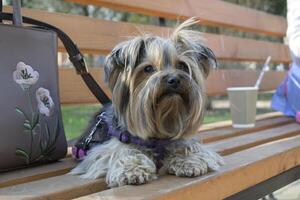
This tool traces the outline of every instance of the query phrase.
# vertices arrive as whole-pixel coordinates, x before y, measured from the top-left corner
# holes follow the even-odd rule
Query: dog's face
[[[208,75],[210,67],[214,66],[216,62],[213,52],[202,44],[200,32],[185,29],[196,22],[192,20],[187,20],[176,29],[170,38],[166,38],[150,35],[144,35],[122,43],[116,46],[106,59],[105,68],[106,79],[113,95],[112,99],[115,112],[121,126],[127,129],[133,134],[145,139],[150,138],[168,138],[175,139],[195,133],[201,124],[205,105],[205,96],[204,80]]]

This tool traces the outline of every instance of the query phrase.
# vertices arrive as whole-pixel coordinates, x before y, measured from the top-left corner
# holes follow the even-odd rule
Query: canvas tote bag
[[[82,56],[77,47],[67,35],[57,28],[46,23],[33,19],[25,17],[21,17],[20,0],[13,0],[13,14],[5,13],[2,12],[2,1],[0,0],[0,90],[0,171],[5,171],[18,168],[57,160],[66,156],[67,148],[67,144],[64,132],[60,105],[58,85],[57,46],[57,36],[61,39],[67,50],[78,74],[80,74],[85,82],[98,99],[104,103],[109,102],[109,99],[97,84],[87,70]],[[27,24],[35,25],[33,26],[23,26],[22,21]],[[13,21],[13,24],[5,24],[4,22]]]

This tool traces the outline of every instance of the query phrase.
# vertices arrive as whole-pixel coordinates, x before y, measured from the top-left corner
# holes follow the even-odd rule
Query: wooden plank
[[[210,96],[223,95],[227,94],[226,88],[236,86],[249,86],[254,85],[259,73],[258,71],[249,71],[245,72],[245,70],[216,70],[211,73],[208,78],[207,85],[207,94]],[[99,103],[96,99],[88,89],[85,85],[80,76],[76,74],[74,69],[60,69],[59,72],[60,94],[60,98],[62,103]],[[281,82],[284,78],[286,72],[280,72],[270,71],[266,73],[261,85],[261,91],[267,91],[274,90]],[[103,81],[104,79],[103,68],[97,69],[90,69],[91,73],[107,94],[111,96],[110,92],[106,85]]]
[[[20,182],[16,177],[20,175],[20,173],[11,174],[14,178],[9,185],[11,185],[20,184],[19,186],[7,187],[0,190],[0,196],[6,199],[30,198],[47,199],[53,199],[64,198],[64,199],[77,197],[104,190],[106,186],[103,179],[93,181],[89,180],[83,180],[75,176],[64,175],[56,177],[49,178],[37,181],[34,181],[48,176],[40,177],[36,179],[30,179],[27,171],[26,175],[25,175],[26,179]],[[238,146],[239,145],[244,147],[236,149],[235,151],[239,151],[245,148],[245,142],[250,143],[256,140],[255,145],[258,145],[257,140],[268,142],[272,141],[265,138],[272,137],[274,139],[279,139],[282,133],[285,137],[290,137],[295,134],[295,130],[298,130],[296,134],[300,134],[300,129],[299,125],[291,124],[275,129],[271,129],[266,131],[250,134],[253,137],[236,137],[232,139],[239,138],[239,141],[234,140],[234,142],[227,140],[223,140],[227,142],[215,143],[209,147],[222,152],[225,148],[227,152],[229,147],[231,149],[229,153],[233,153],[232,149]],[[282,118],[273,118],[273,123],[277,123],[275,121]],[[31,172],[35,171],[34,177],[35,175],[37,178],[36,170],[32,170]],[[19,184],[32,181],[31,183]],[[45,174],[44,170],[41,174]],[[20,176],[19,179],[23,179]],[[2,181],[3,176],[1,176]],[[282,121],[278,121],[279,123]],[[21,176],[25,174],[21,174]]]
[[[142,33],[153,33],[162,36],[168,36],[172,29],[170,28],[147,25],[140,25],[129,23],[108,21],[90,18],[88,17],[55,13],[28,9],[22,9],[23,15],[44,21],[54,25],[65,31],[78,45],[83,52],[98,54],[106,54],[118,43],[125,40],[133,36],[139,35]],[[208,45],[215,53],[218,59],[227,60],[232,60],[263,61],[270,55],[273,62],[282,62],[286,63],[290,62],[290,57],[288,47],[280,43],[276,43],[264,41],[259,41],[251,39],[245,39],[222,35],[203,33],[203,36],[206,40]],[[60,50],[63,50],[63,45],[59,43]],[[5,6],[5,11],[11,10],[6,7]]]
[[[58,176],[31,182],[26,183],[14,186],[3,188],[0,189],[0,199],[10,200],[11,199],[17,200],[18,199],[43,199],[47,200],[66,199],[70,199],[89,194],[101,191],[107,188],[105,183],[103,179],[92,180],[88,179],[83,179],[78,176],[66,175],[61,175],[63,176]]]
[[[67,0],[67,1],[80,3],[85,5],[89,4],[106,7],[113,9],[124,11],[139,13],[152,16],[157,16],[174,19],[184,19],[196,16],[201,20],[201,24],[216,26],[220,26],[239,29],[239,30],[267,34],[277,36],[285,36],[287,25],[285,18],[269,14],[263,12],[226,2],[217,0],[191,0],[187,1],[183,0],[133,0],[129,1],[125,0]]]
[[[73,198],[104,190],[107,189],[103,179],[95,180],[90,180],[82,179],[76,176],[63,175],[54,177],[22,184],[16,186],[8,187],[0,189],[0,196],[9,197],[32,198],[43,199],[50,198],[48,199],[67,198]],[[278,141],[274,141],[287,137],[291,137],[300,134],[300,128],[298,124],[294,123],[294,124],[287,125],[265,131],[258,132],[226,140],[222,143],[218,142],[207,145],[214,150],[218,151],[219,153],[226,152],[225,154],[231,154],[235,152],[243,150],[248,151],[244,149],[272,141],[274,142],[266,145],[272,145]],[[300,143],[298,143],[299,149],[300,147]],[[218,171],[213,174],[219,173]],[[265,154],[262,151],[261,154]],[[235,154],[242,153],[240,152]],[[238,140],[234,139],[238,138]],[[160,179],[164,179],[164,177]],[[299,138],[300,141],[300,135]]]
[[[284,139],[232,154],[224,157],[226,164],[220,168],[219,172],[213,172],[203,176],[195,178],[181,178],[173,176],[167,176],[161,177],[157,180],[145,185],[137,187],[135,186],[127,186],[106,190],[102,192],[79,198],[80,200],[97,199],[108,199],[112,200],[119,199],[140,199],[179,200],[183,199],[187,200],[202,199],[216,200],[223,199],[244,189],[254,185],[270,178],[296,166],[300,165],[300,136],[293,137]]]
[[[251,128],[241,129],[234,128],[231,126],[210,130],[200,132],[200,133],[193,137],[194,138],[203,142],[204,143],[208,143],[212,142],[229,138],[256,132],[259,131],[277,127],[288,124],[293,123],[295,120],[291,118],[285,117],[280,117],[276,118],[272,118],[263,120],[256,121],[255,127]]]
[[[33,181],[50,177],[61,175],[66,173],[70,171],[70,169],[74,167],[77,163],[72,159],[63,159],[63,160],[56,162],[34,167],[21,169],[0,174],[0,188],[19,184]]]
[[[62,69],[59,69],[59,83],[60,97],[61,103],[66,104],[71,103],[75,104],[80,103],[99,103],[98,101],[93,95],[87,87],[80,76],[76,74],[75,69],[68,69],[64,68],[64,69],[60,68]],[[90,72],[101,87],[104,91],[104,92],[110,96],[111,96],[110,92],[108,88],[104,82],[104,75],[103,68],[99,69],[89,69]]]
[[[254,86],[257,79],[259,75],[260,71],[246,70],[217,70],[212,72],[209,76],[207,82],[207,94],[210,96],[223,95],[227,95],[227,88],[230,87]],[[276,89],[281,82],[284,78],[286,73],[284,72],[268,71],[265,75],[261,83],[260,91],[270,91]]]
[[[223,130],[225,128],[226,128],[232,127],[232,121],[230,120],[227,120],[223,121],[217,122],[206,124],[200,127],[199,132],[203,132],[211,130],[218,130],[216,129]],[[284,116],[283,115],[283,114],[279,112],[270,112],[268,113],[260,114],[256,116],[256,121],[258,121],[266,119],[271,119]]]
[[[226,155],[234,153],[246,149],[266,143],[284,138],[295,136],[300,134],[300,128],[299,124],[295,123],[285,125],[278,127],[261,131],[255,132],[248,134],[235,137],[207,144],[206,146],[216,151],[222,155]]]

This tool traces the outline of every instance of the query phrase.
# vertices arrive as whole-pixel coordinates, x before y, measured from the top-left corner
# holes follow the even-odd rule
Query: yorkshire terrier
[[[107,57],[105,63],[105,76],[109,87],[112,93],[112,103],[105,106],[97,113],[91,124],[78,142],[83,142],[93,131],[102,142],[93,146],[79,165],[71,171],[71,174],[78,174],[85,178],[90,178],[94,179],[106,176],[106,181],[109,187],[115,187],[129,184],[137,185],[146,183],[157,178],[159,168],[166,173],[184,177],[195,177],[217,169],[223,164],[222,158],[216,153],[208,149],[197,141],[192,139],[186,139],[190,136],[197,133],[202,122],[205,108],[206,95],[204,82],[208,75],[211,68],[216,66],[216,59],[212,50],[205,46],[202,41],[201,32],[188,30],[190,26],[196,23],[195,19],[189,19],[177,27],[169,38],[164,38],[154,35],[146,34],[118,44]]]

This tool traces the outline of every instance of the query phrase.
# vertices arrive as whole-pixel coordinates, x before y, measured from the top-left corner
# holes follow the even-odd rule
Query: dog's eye
[[[177,66],[177,69],[181,70],[187,73],[189,73],[189,69],[186,63],[182,62],[179,62]]]
[[[155,69],[152,65],[148,65],[144,67],[144,72],[148,73],[152,73],[156,70]]]

